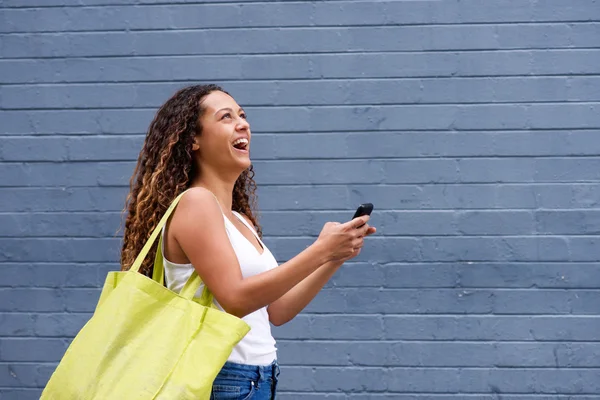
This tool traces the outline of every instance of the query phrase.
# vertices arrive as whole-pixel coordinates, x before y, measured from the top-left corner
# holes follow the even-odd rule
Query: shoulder
[[[182,197],[179,204],[182,205],[198,204],[199,203],[207,204],[212,204],[218,206],[217,200],[213,194],[208,190],[204,188],[200,187],[195,187],[187,190]]]
[[[193,221],[195,217],[199,217],[213,219],[219,219],[222,215],[220,207],[217,200],[209,190],[198,187],[194,188],[188,189],[182,197],[177,207],[175,215],[183,216],[187,219],[190,216]]]

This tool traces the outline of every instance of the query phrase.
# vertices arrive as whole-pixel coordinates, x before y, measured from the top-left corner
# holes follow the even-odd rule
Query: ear
[[[197,137],[194,137],[194,143],[192,145],[192,151],[198,151],[200,147],[197,140]]]

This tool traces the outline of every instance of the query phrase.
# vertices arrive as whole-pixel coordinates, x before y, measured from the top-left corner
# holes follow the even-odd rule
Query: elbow
[[[250,314],[256,310],[248,308],[247,304],[234,298],[230,298],[232,299],[227,299],[223,302],[219,301],[224,311],[239,318],[242,318]],[[275,310],[273,310],[269,307],[267,310],[269,318],[269,322],[276,327],[284,325],[292,319],[290,316],[280,313]]]
[[[248,310],[239,304],[233,303],[223,303],[219,302],[224,311],[229,314],[239,318],[241,319],[251,313],[252,312]]]
[[[230,286],[223,290],[223,289],[212,291],[214,297],[224,311],[228,314],[232,315],[241,319],[256,310],[251,309],[251,305],[244,293],[242,286]]]
[[[249,309],[247,303],[243,301],[237,296],[226,296],[221,299],[217,299],[219,303],[225,312],[241,319],[254,311],[254,310]]]
[[[281,326],[288,322],[290,322],[289,321],[273,319],[270,319],[271,324],[277,327]]]
[[[284,315],[282,315],[269,307],[268,310],[269,318],[269,322],[273,325],[277,327],[281,326],[285,324],[291,320],[292,319]]]

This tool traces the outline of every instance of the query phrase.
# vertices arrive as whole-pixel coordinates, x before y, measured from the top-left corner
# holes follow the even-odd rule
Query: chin
[[[250,167],[252,163],[250,159],[250,155],[249,151],[243,152],[234,151],[231,155],[231,160],[232,162],[231,167],[235,168],[240,170],[240,173]]]
[[[251,160],[249,159],[248,158],[247,162],[241,163],[241,164],[243,168],[243,170],[245,170],[249,168],[252,164]]]
[[[243,171],[249,168],[252,164],[252,163],[249,157],[244,159],[240,158],[237,159],[235,164],[236,168],[241,169],[239,170]]]

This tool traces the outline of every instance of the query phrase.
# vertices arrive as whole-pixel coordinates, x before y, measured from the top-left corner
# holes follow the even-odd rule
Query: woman
[[[127,200],[128,215],[126,220],[121,260],[123,269],[129,268],[158,221],[177,195],[187,190],[163,232],[163,253],[167,288],[179,292],[194,269],[213,294],[219,308],[244,320],[252,328],[235,348],[214,383],[212,399],[274,399],[279,369],[277,363],[275,342],[269,324],[281,325],[291,320],[307,305],[342,264],[360,253],[364,238],[376,231],[367,224],[368,216],[358,218],[343,224],[327,223],[314,243],[291,260],[279,266],[261,239],[261,230],[254,213],[255,189],[254,175],[249,155],[251,136],[250,127],[243,110],[230,95],[216,85],[200,85],[181,89],[160,108],[151,124],[131,181],[131,190]],[[142,271],[150,276],[154,257],[153,253],[144,263]]]

